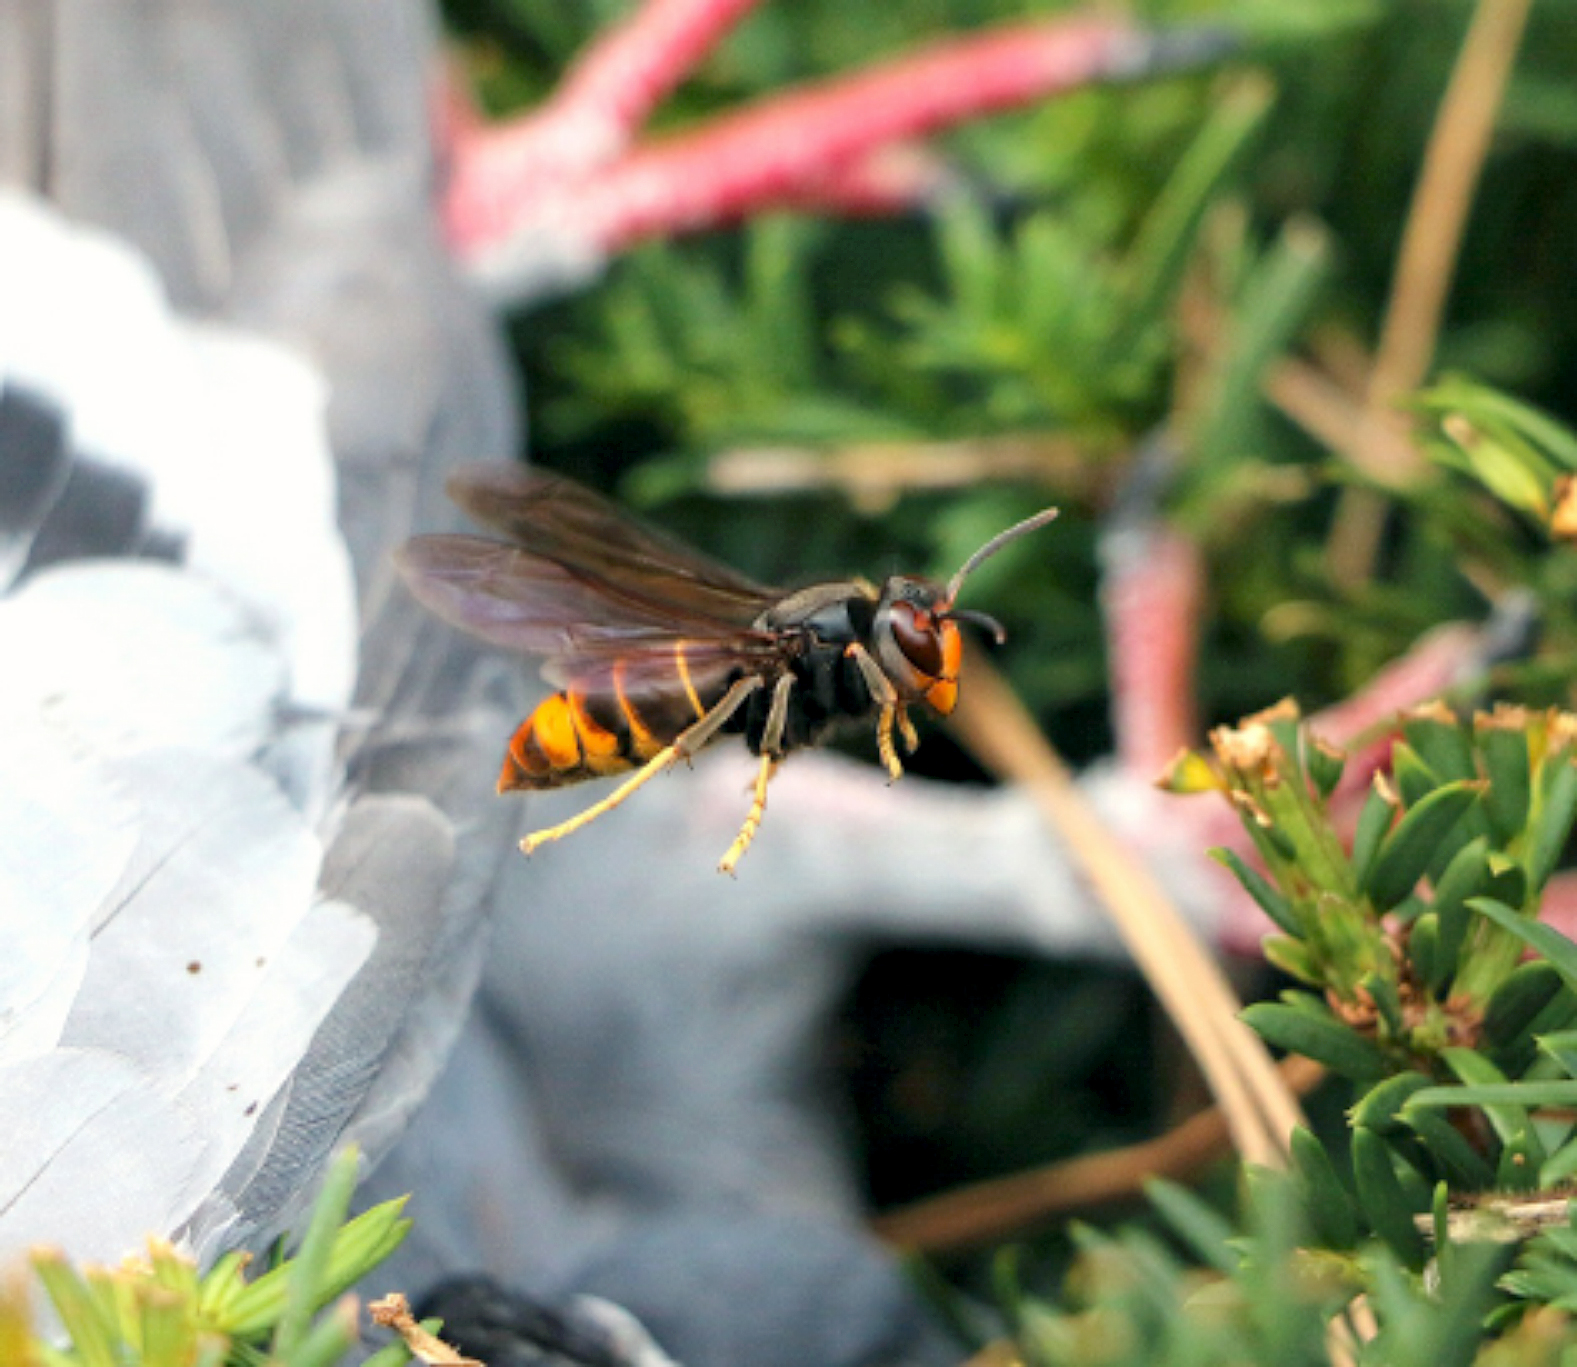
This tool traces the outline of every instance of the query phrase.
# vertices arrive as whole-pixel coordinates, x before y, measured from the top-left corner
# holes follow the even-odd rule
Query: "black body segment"
[[[690,667],[688,642],[679,639],[672,644],[666,675],[655,657],[647,657],[635,680],[616,667],[609,671],[604,686],[565,689],[544,701],[521,725],[511,742],[499,784],[500,790],[553,788],[626,771],[645,763],[704,718],[747,671],[743,663],[727,672]],[[847,648],[857,642],[868,649],[874,599],[859,593],[833,602],[820,602],[806,619],[772,628],[778,648],[774,659],[755,662],[763,685],[719,729],[720,734],[742,734],[751,753],[761,755],[775,684],[786,672],[793,677],[779,757],[817,744],[835,724],[872,717],[877,707],[860,669]]]

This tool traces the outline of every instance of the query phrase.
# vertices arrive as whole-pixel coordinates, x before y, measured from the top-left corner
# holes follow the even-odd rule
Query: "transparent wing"
[[[781,591],[758,584],[724,564],[643,523],[593,491],[562,477],[536,474],[520,466],[480,465],[465,468],[449,479],[446,489],[457,504],[478,522],[505,535],[523,549],[620,591],[622,596],[690,615],[747,625],[782,595]]]

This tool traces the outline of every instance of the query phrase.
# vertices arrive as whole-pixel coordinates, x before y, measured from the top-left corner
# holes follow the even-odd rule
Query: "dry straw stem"
[[[414,1318],[408,1300],[402,1293],[395,1292],[367,1306],[374,1323],[398,1333],[415,1360],[429,1367],[487,1367],[479,1360],[465,1357],[425,1329]]]
[[[1266,396],[1283,414],[1327,448],[1355,460],[1362,428],[1362,411],[1357,399],[1326,371],[1304,360],[1288,359],[1273,366],[1267,374],[1264,388]]]
[[[1078,1157],[1024,1172],[971,1185],[882,1214],[872,1222],[877,1236],[902,1249],[931,1254],[995,1244],[1051,1219],[1139,1197],[1146,1182],[1156,1176],[1184,1181],[1229,1153],[1232,1140],[1226,1118],[1218,1106],[1202,1110],[1159,1137],[1126,1147]],[[1313,1061],[1293,1055],[1279,1065],[1280,1074],[1294,1094],[1305,1095],[1325,1074]]]
[[[1268,374],[1264,388],[1266,396],[1285,416],[1325,447],[1356,462],[1363,420],[1362,394],[1349,389],[1344,368],[1289,358],[1277,364]],[[1466,556],[1459,560],[1459,571],[1487,600],[1497,600],[1510,587],[1494,565],[1481,558]],[[1263,625],[1270,634],[1292,634],[1301,629],[1288,619],[1295,605],[1285,604],[1267,614]],[[1408,446],[1408,459],[1412,448],[1400,434],[1390,433],[1387,439],[1397,446]],[[1577,529],[1577,502],[1570,505],[1574,516],[1573,527]]]
[[[867,441],[825,449],[801,446],[741,448],[719,453],[708,464],[706,478],[710,489],[725,496],[760,496],[803,491],[842,490],[860,511],[873,514],[888,510],[900,497],[915,492],[968,488],[992,481],[1026,481],[1055,487],[1064,498],[1102,502],[1117,482],[1113,461],[1092,458],[1087,446],[1068,438],[1041,433],[1021,433],[942,441]]]
[[[1419,457],[1397,434],[1402,420],[1393,408],[1398,399],[1422,383],[1430,367],[1467,220],[1532,0],[1479,0],[1427,145],[1404,232],[1357,441],[1350,454],[1363,472],[1382,485],[1399,486],[1417,474]],[[1383,526],[1385,502],[1376,491],[1352,489],[1343,495],[1327,551],[1333,581],[1351,587],[1372,573]]]
[[[1222,1112],[1235,1147],[1244,1160],[1271,1167],[1285,1167],[1289,1132],[1302,1120],[1299,1107],[1260,1040],[1236,1017],[1241,1006],[1217,964],[1141,863],[1108,830],[1079,793],[1069,773],[1011,688],[978,652],[972,652],[964,671],[970,680],[952,720],[959,738],[995,776],[1022,785],[1033,797],[1050,827],[1096,890],[1133,957],[1195,1057]]]
[[[1462,1200],[1447,1212],[1446,1237],[1450,1243],[1522,1243],[1551,1228],[1569,1226],[1573,1198],[1567,1190],[1555,1195],[1544,1192],[1520,1196],[1492,1193]],[[1415,1227],[1431,1242],[1437,1233],[1433,1213],[1415,1217]]]

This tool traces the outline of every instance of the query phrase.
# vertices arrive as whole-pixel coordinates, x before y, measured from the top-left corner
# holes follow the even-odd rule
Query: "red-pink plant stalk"
[[[440,134],[449,153],[448,222],[457,242],[507,232],[510,214],[555,189],[586,176],[627,150],[658,103],[682,81],[734,25],[761,0],[647,0],[622,21],[600,34],[567,71],[551,99],[531,113],[488,126],[447,118],[440,122]]]
[[[936,177],[881,175],[881,152],[959,122],[1107,79],[1135,76],[1162,62],[1196,62],[1216,55],[1220,39],[1201,34],[1154,35],[1107,17],[1022,23],[944,42],[845,77],[801,87],[687,132],[644,145],[628,146],[635,127],[654,102],[747,6],[744,0],[655,0],[623,29],[598,43],[547,108],[501,129],[463,133],[451,144],[452,174],[444,205],[450,240],[461,256],[500,275],[529,264],[532,253],[590,263],[641,239],[727,223],[763,209],[844,203],[866,213],[934,192]]]
[[[567,171],[589,170],[614,158],[631,144],[657,104],[690,73],[737,21],[759,4],[761,0],[650,0],[600,35],[568,70],[555,94],[539,111],[485,129],[470,152],[491,174],[508,175],[525,165],[538,170],[549,152],[556,152],[554,165]]]
[[[1118,765],[1145,781],[1156,778],[1181,749],[1196,744],[1200,736],[1194,675],[1204,594],[1204,567],[1199,548],[1192,538],[1157,521],[1117,532],[1105,545],[1101,601],[1107,639]]]
[[[716,225],[795,197],[818,179],[894,141],[912,139],[973,117],[1081,86],[1107,73],[1134,36],[1129,26],[1105,19],[1017,25],[980,36],[954,40],[850,76],[789,91],[694,132],[636,149],[598,181],[584,205],[592,234],[606,249],[617,250],[640,238]]]
[[[566,74],[549,107],[557,111],[577,111],[597,118],[621,135],[618,146],[628,144],[658,103],[688,75],[738,21],[758,5],[761,0],[649,0],[624,21],[603,32]]]
[[[779,198],[771,207],[860,217],[885,216],[911,211],[918,206],[936,201],[946,190],[958,184],[958,174],[949,160],[925,143],[903,142],[880,148],[850,164],[836,168]]]

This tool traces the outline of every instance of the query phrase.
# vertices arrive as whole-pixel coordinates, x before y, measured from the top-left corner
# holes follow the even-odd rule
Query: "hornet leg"
[[[904,744],[904,753],[912,756],[919,746],[919,738],[906,707],[901,703],[896,706],[896,720],[899,732]]]
[[[781,745],[787,719],[788,701],[794,685],[794,677],[786,672],[778,680],[775,686],[761,745],[761,763],[754,786],[752,803],[738,835],[719,863],[718,871],[733,875],[738,862],[749,847],[762,822],[767,796],[767,787],[781,760]]]
[[[901,778],[904,772],[893,743],[894,721],[900,717],[905,744],[911,751],[917,742],[913,729],[899,702],[896,690],[867,650],[856,642],[849,645],[846,652],[855,661],[872,695],[880,705],[876,733],[879,756],[892,782]]]
[[[621,804],[640,787],[681,760],[687,760],[706,744],[729,718],[764,681],[757,676],[736,681],[717,704],[610,794],[578,814],[557,825],[530,834],[520,842],[521,852],[529,856],[542,845],[565,837]]]

